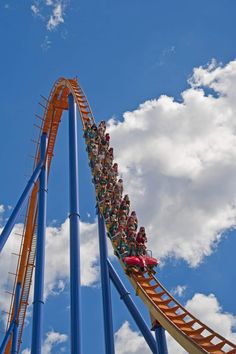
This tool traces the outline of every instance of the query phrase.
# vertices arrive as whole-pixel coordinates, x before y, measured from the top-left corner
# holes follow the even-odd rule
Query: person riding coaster
[[[122,259],[126,267],[127,274],[131,273],[133,267],[138,269],[139,271],[144,272],[145,270],[150,274],[151,274],[155,273],[154,269],[158,264],[158,263],[157,259],[152,257],[150,254],[151,251],[147,251],[146,245],[147,239],[145,231],[145,227],[141,226],[135,240],[136,246],[136,255],[134,256],[126,256]]]
[[[106,125],[105,121],[101,121],[99,124],[98,129],[98,134],[101,136],[99,137],[104,137],[105,135],[106,127]]]
[[[105,199],[103,204],[102,207],[102,214],[105,220],[109,218],[111,210],[110,200],[109,199]]]
[[[87,141],[91,141],[89,142],[93,141],[94,143],[98,135],[97,127],[96,124],[93,124],[90,129],[89,128],[86,134],[87,136]]]
[[[138,225],[138,220],[136,214],[136,212],[134,211],[132,211],[128,219],[128,226],[131,222],[132,226],[133,224],[135,228],[135,231],[137,231]]]
[[[109,147],[110,137],[108,133],[105,133],[106,129],[105,122],[101,122],[98,130],[95,123],[94,125],[87,124],[84,135],[86,141],[89,158],[93,176],[93,182],[95,186],[98,204],[101,212],[105,220],[109,236],[115,249],[115,254],[123,261],[128,273],[132,271],[133,266],[142,272],[145,270],[152,273],[153,267],[158,264],[157,259],[147,256],[146,244],[147,240],[144,226],[141,227],[136,237],[138,221],[134,210],[129,217],[130,205],[129,195],[125,195],[122,200],[123,190],[123,180],[120,178],[117,182],[118,172],[118,164],[113,162],[113,148]]]
[[[129,200],[125,199],[125,197],[124,197],[121,203],[120,208],[120,213],[125,212],[127,216],[128,216],[130,208],[130,204]]]
[[[136,235],[135,231],[131,230],[130,229],[127,233],[127,237],[126,237],[129,248],[129,256],[135,256],[136,254]]]
[[[116,249],[119,251],[122,249],[122,246],[125,242],[126,244],[126,233],[124,232],[124,228],[120,225],[119,224],[116,232],[111,238],[112,241]]]
[[[108,228],[109,230],[109,236],[111,240],[112,240],[112,239],[115,235],[118,229],[118,222],[116,221],[112,221],[110,220]]]
[[[141,256],[146,254],[146,247],[147,239],[145,231],[145,229],[142,225],[142,227],[140,227],[139,232],[137,234],[136,238],[137,250],[137,254]]]
[[[111,206],[110,215],[109,222],[107,222],[108,229],[111,225],[111,224],[116,223],[117,223],[118,226],[118,221],[117,217],[116,210],[114,210]]]

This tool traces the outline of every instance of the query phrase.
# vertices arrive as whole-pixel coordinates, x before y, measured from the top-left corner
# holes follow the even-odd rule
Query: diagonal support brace
[[[25,188],[23,192],[9,218],[1,234],[0,239],[0,254],[2,250],[14,226],[16,222],[16,220],[22,208],[30,194],[41,172],[44,162],[45,155],[41,156],[40,160],[34,171]]]
[[[9,327],[3,340],[2,344],[0,348],[0,354],[4,354],[8,343],[13,332],[12,349],[11,353],[16,353],[16,351],[13,351],[17,344],[17,326],[18,328],[17,318],[19,306],[20,298],[21,287],[21,283],[17,283],[16,290],[15,300],[14,309],[14,314],[13,319]]]
[[[127,290],[116,272],[109,259],[107,259],[107,261],[109,272],[110,277],[121,298],[124,302],[141,332],[153,354],[158,354],[157,349],[156,342],[151,332],[146,323],[142,317],[138,309],[132,299],[130,294]]]

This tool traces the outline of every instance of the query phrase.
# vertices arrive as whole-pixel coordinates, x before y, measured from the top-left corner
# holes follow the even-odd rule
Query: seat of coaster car
[[[126,256],[128,257],[124,257],[123,261],[126,266],[137,266],[141,268],[149,267],[153,267],[158,265],[158,260],[155,258],[147,256]]]

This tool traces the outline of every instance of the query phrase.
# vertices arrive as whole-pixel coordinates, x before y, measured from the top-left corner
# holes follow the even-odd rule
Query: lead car
[[[152,253],[149,249],[145,255],[127,256],[123,257],[123,262],[126,268],[126,273],[129,274],[132,272],[132,268],[134,268],[142,272],[146,271],[151,274],[155,274],[155,270],[154,269],[159,263],[157,259],[153,257],[152,258]]]

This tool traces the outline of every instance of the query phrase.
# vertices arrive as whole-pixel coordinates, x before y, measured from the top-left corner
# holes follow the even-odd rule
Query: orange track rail
[[[190,353],[236,354],[236,345],[227,340],[202,323],[192,315],[170,295],[155,277],[146,273],[141,274],[135,271],[128,276],[137,294],[148,308],[151,314],[170,334],[174,338],[179,342],[182,347]],[[39,138],[42,132],[48,133],[48,144],[47,153],[49,172],[53,154],[55,142],[63,111],[68,109],[68,94],[72,93],[78,108],[84,129],[86,121],[95,122],[89,103],[83,91],[79,85],[76,79],[69,79],[61,78],[55,82],[46,105]],[[35,260],[36,242],[37,199],[38,183],[33,188],[28,204],[24,227],[24,232],[19,260],[17,268],[15,283],[21,282],[22,286],[22,291],[18,316],[19,327],[18,348],[19,353],[21,343],[27,307]],[[14,302],[14,297],[13,295],[9,314],[8,327],[13,316]],[[37,148],[35,156],[35,166],[39,160],[39,152]],[[9,341],[5,354],[10,354],[11,341]],[[124,268],[124,263],[120,261],[122,267]],[[13,291],[15,294],[15,287]]]

